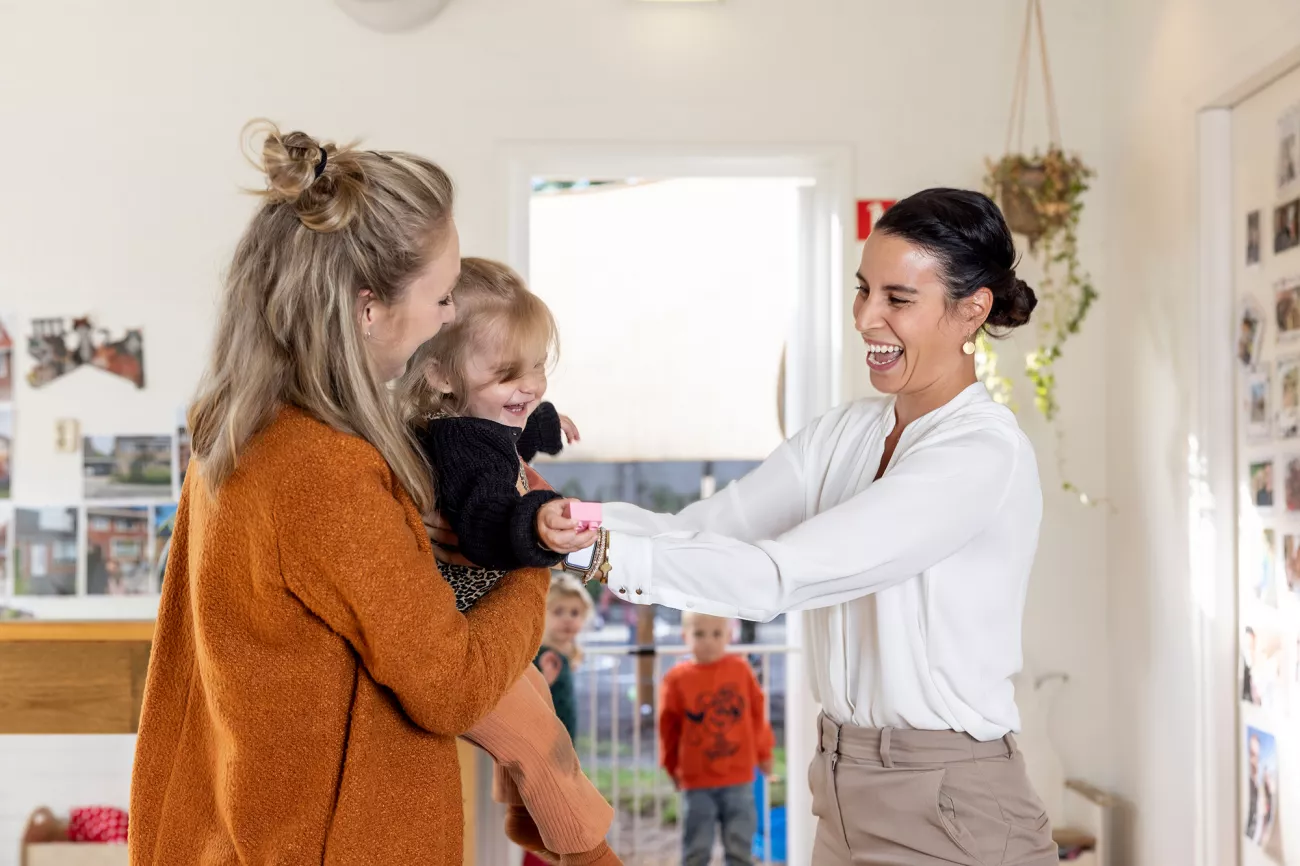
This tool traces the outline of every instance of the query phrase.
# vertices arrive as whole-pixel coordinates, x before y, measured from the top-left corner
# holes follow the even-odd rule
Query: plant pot
[[[1014,232],[1028,237],[1032,243],[1044,233],[1046,225],[1034,201],[1046,184],[1046,171],[1041,164],[1025,166],[1018,174],[1014,181],[1009,179],[1003,181],[999,192],[1000,204],[1009,227]]]

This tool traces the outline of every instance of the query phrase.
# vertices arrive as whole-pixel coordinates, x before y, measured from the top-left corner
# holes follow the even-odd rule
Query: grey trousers
[[[946,863],[967,866],[1058,866],[1058,851],[1044,806],[1029,784],[1022,757],[1011,736],[985,743],[959,732],[840,726],[822,716],[820,723],[820,746],[809,772],[814,814],[818,819],[812,866],[939,866]]]

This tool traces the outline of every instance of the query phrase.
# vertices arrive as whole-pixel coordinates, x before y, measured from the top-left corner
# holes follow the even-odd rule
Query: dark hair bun
[[[1012,285],[1006,293],[995,296],[991,311],[986,321],[987,325],[997,328],[1011,329],[1024,325],[1030,320],[1031,315],[1037,304],[1036,292],[1023,280],[1013,277]]]

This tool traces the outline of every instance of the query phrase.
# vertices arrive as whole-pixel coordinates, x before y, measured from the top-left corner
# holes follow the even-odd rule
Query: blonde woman
[[[211,363],[189,413],[195,457],[181,497],[153,646],[132,781],[131,863],[460,864],[462,848],[461,792],[455,738],[490,711],[531,662],[541,637],[549,575],[543,568],[510,573],[468,613],[458,613],[452,588],[438,575],[421,519],[433,500],[429,470],[384,384],[400,375],[414,351],[454,317],[452,293],[461,266],[450,180],[440,168],[416,155],[355,150],[258,125],[267,188],[231,264]]]

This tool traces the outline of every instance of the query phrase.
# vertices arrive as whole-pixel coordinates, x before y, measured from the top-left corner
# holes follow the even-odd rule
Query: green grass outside
[[[660,803],[659,810],[664,824],[675,824],[678,819],[678,796],[666,774],[662,769],[623,767],[618,768],[618,802],[613,801],[615,776],[612,767],[602,765],[595,768],[594,773],[589,767],[587,774],[605,798],[620,811],[631,812],[637,805],[633,792],[640,784],[640,813],[643,818],[652,818],[656,815],[655,798],[652,793],[657,787]],[[770,806],[785,806],[787,778],[785,749],[777,747],[774,751],[774,773],[777,780],[771,783],[769,789]],[[579,738],[580,747],[585,741],[586,749],[579,748],[578,753],[581,759],[590,761],[590,739]],[[612,751],[606,743],[598,746],[598,755],[607,760]],[[630,756],[630,749],[620,748],[620,756]]]
[[[156,466],[148,466],[138,473],[133,473],[125,475],[116,473],[112,476],[114,481],[120,483],[136,483],[166,485],[171,483],[172,475],[170,467]]]

